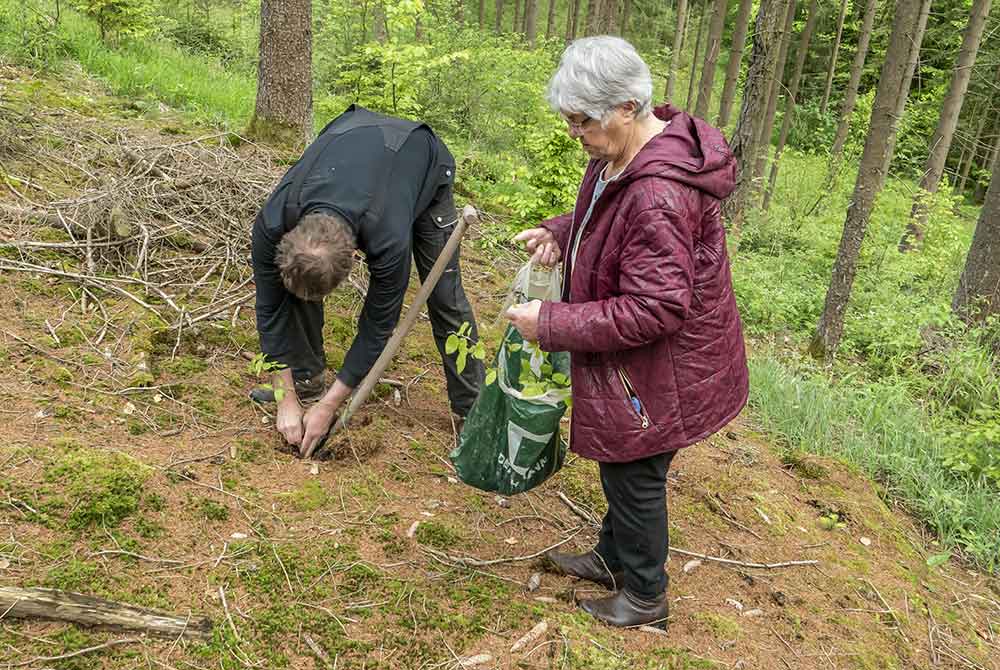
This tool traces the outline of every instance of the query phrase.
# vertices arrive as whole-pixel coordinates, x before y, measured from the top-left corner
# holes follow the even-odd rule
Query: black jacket
[[[356,387],[373,365],[395,327],[409,279],[413,224],[421,217],[430,217],[441,227],[451,224],[455,216],[452,188],[456,163],[447,148],[425,124],[389,117],[354,105],[327,125],[280,182],[259,213],[253,231],[252,258],[257,289],[256,315],[262,353],[304,375],[320,372],[303,362],[301,352],[309,347],[304,329],[289,305],[299,300],[285,289],[275,262],[276,247],[284,234],[295,227],[302,216],[315,212],[334,212],[345,218],[355,234],[358,248],[364,255],[370,272],[370,284],[353,343],[337,376],[346,385]]]

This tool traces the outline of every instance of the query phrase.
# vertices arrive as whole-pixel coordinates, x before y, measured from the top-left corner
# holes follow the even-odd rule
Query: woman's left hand
[[[540,309],[543,301],[538,300],[533,300],[527,303],[512,306],[506,311],[506,316],[525,340],[535,342],[538,338],[538,324]]]

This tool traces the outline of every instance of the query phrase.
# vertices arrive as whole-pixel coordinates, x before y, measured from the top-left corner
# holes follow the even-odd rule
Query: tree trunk
[[[177,639],[182,636],[205,640],[211,637],[212,621],[201,617],[180,616],[76,593],[44,588],[21,588],[10,586],[0,586],[0,606],[6,618],[39,619],[68,622],[89,626],[98,626],[118,630],[136,630],[160,637]]]
[[[760,147],[754,169],[754,179],[758,182],[763,179],[769,157],[778,100],[781,96],[783,77],[792,35],[797,7],[799,0],[792,0],[789,4],[783,31],[780,40],[778,56],[771,84],[770,96],[761,130]]]
[[[618,0],[602,0],[602,32],[605,34],[615,34],[617,31],[616,27],[618,6]]]
[[[386,41],[387,34],[385,20],[385,8],[383,2],[376,2],[373,13],[373,35],[377,43],[384,44]]]
[[[976,161],[979,152],[982,136],[986,126],[986,122],[989,115],[984,114],[979,123],[977,129],[971,148],[968,152],[967,158],[965,162],[961,167],[959,180],[958,193],[964,197],[968,178],[972,166]]]
[[[938,123],[930,143],[930,149],[919,191],[912,207],[910,220],[899,244],[899,252],[909,251],[914,243],[919,244],[923,239],[923,229],[926,224],[928,213],[926,197],[937,192],[960,115],[983,33],[990,11],[992,0],[974,0],[969,20],[947,93],[943,103]]]
[[[727,64],[726,78],[721,99],[719,115],[716,125],[722,129],[728,124],[737,83],[739,77],[748,29],[748,21],[753,2],[753,0],[740,0],[740,3],[734,28],[730,50],[729,60]]]
[[[857,93],[868,51],[876,13],[878,0],[867,0],[866,6],[858,39],[858,43],[849,77],[849,81],[840,110],[838,125],[831,153],[830,172],[831,179],[839,169],[839,163],[850,128],[850,121],[857,98]]]
[[[728,8],[728,0],[715,0],[715,7],[709,29],[706,45],[705,56],[694,115],[701,118],[707,118],[711,99],[718,58],[720,50],[723,30]]]
[[[619,33],[623,38],[627,38],[631,13],[632,0],[624,0],[621,15],[621,21]]]
[[[667,102],[673,102],[673,94],[680,61],[680,56],[684,46],[684,39],[687,17],[688,0],[677,0],[676,21],[671,57],[670,69],[667,78],[665,92],[665,98]]]
[[[538,0],[525,0],[525,34],[529,45],[532,49],[535,45],[537,33],[537,6]]]
[[[556,0],[549,0],[545,35],[546,39],[551,39],[555,33],[556,5]],[[572,12],[572,6],[567,10]],[[573,4],[571,0],[570,5]]]
[[[835,40],[828,70],[824,92],[821,105],[821,114],[826,115],[828,104],[832,88],[832,84],[836,69],[843,29],[845,19],[848,5],[848,0],[842,0],[841,10],[838,21]]]
[[[250,134],[256,137],[305,146],[310,141],[313,128],[311,54],[312,41],[311,0],[262,0],[260,24],[258,82],[255,111],[250,127]]]
[[[792,125],[800,82],[811,39],[818,16],[818,0],[811,0],[808,10],[808,16],[801,35],[798,50],[794,72],[789,85],[783,119],[778,142],[772,162],[768,185],[763,202],[763,209],[767,212],[775,186],[780,158]]]
[[[707,0],[703,0],[702,9],[699,21],[694,50],[690,61],[689,84],[685,106],[685,110],[691,111],[694,95],[694,86],[697,75],[697,67],[701,53],[702,38],[704,30],[705,20],[707,13]]]
[[[995,163],[993,174],[980,215],[961,278],[953,300],[953,311],[968,324],[983,323],[990,315],[1000,315],[1000,177]]]
[[[897,124],[896,105],[901,94],[909,89],[909,82],[906,77],[912,44],[920,45],[923,36],[916,32],[919,27],[918,15],[923,9],[920,3],[909,0],[899,0],[896,4],[892,30],[873,105],[869,131],[866,141],[852,198],[848,207],[844,228],[822,314],[809,349],[814,357],[829,361],[834,355],[843,332],[844,316],[851,292],[858,259],[872,210],[886,179],[887,154],[892,150]]]
[[[570,4],[567,13],[565,42],[568,43],[576,39],[578,21],[580,5],[581,0],[569,0]]]
[[[486,0],[479,0],[478,9],[478,25],[480,30],[485,30],[486,10]]]
[[[740,114],[730,143],[737,164],[735,192],[724,202],[724,213],[734,231],[738,231],[754,193],[753,170],[756,160],[763,121],[777,58],[778,43],[790,0],[761,0],[755,23],[752,47]]]
[[[601,4],[600,0],[587,0],[587,14],[585,26],[585,35],[590,36],[598,34],[600,27],[600,16]]]
[[[512,32],[517,33],[521,32],[522,17],[521,16],[521,0],[514,0],[514,13],[512,25]]]
[[[504,10],[504,0],[495,0],[495,6],[494,29],[495,34],[500,34],[502,30],[502,22]]]
[[[993,145],[991,150],[987,153],[984,168],[986,171],[990,172],[991,176],[996,174],[998,166],[998,156],[1000,156],[1000,122],[994,125]],[[973,195],[973,202],[978,204],[984,202],[988,187],[987,183],[977,180]]]
[[[920,0],[920,9],[914,34],[921,36],[921,41],[914,41],[911,45],[905,76],[906,86],[900,90],[900,96],[897,100],[895,114],[897,121],[903,118],[905,108],[909,95],[911,83],[918,64],[922,45],[922,40],[930,14],[930,7],[932,0]],[[891,166],[891,162],[894,152],[897,136],[894,132],[890,138],[890,146],[886,156],[887,163],[885,169],[887,174]]]

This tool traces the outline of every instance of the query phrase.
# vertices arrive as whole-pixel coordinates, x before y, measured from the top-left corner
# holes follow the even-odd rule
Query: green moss
[[[696,613],[694,616],[695,620],[701,623],[713,633],[718,639],[731,640],[739,638],[742,632],[741,628],[738,622],[726,616],[706,612],[704,613]]]
[[[829,475],[828,469],[824,466],[814,457],[799,451],[789,451],[784,454],[781,459],[783,464],[803,477],[808,479],[815,480],[826,479]]]
[[[282,496],[286,499],[292,508],[298,511],[306,512],[318,510],[326,506],[332,499],[319,481],[315,479],[309,479],[304,482],[295,490]]]
[[[67,498],[72,510],[67,520],[68,528],[82,529],[92,525],[115,526],[138,510],[141,500],[143,484],[153,471],[127,455],[88,449],[76,449],[62,454],[44,469],[44,477],[46,481],[57,485]]]
[[[224,521],[229,519],[230,513],[228,508],[208,498],[201,500],[198,506],[199,511],[207,520],[214,521]]]
[[[168,372],[181,377],[190,377],[207,369],[208,365],[203,359],[192,355],[176,356],[173,360],[163,361],[160,365],[161,369]]]
[[[461,535],[458,531],[443,523],[436,521],[425,521],[419,525],[416,531],[415,536],[419,543],[429,545],[441,549],[449,549],[461,544],[463,539]]]

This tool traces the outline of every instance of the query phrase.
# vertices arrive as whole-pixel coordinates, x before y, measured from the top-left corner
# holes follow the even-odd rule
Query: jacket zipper
[[[633,410],[641,420],[641,427],[644,429],[648,428],[650,421],[643,404],[625,372],[622,367],[617,368],[619,377],[623,385],[629,404]]]

